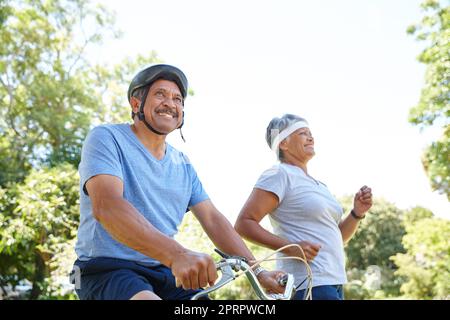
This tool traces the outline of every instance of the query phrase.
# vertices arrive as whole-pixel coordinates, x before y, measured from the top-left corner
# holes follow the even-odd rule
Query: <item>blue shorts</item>
[[[79,281],[75,280],[76,271],[72,271],[71,278],[75,286],[76,293],[81,300],[128,300],[141,291],[148,290],[153,292],[164,300],[187,300],[201,290],[185,290],[181,287],[177,288],[174,276],[169,268],[163,265],[147,267],[134,262],[120,259],[99,257],[86,261],[75,260],[74,268],[78,267],[78,274],[81,274]]]
[[[317,286],[312,288],[312,299],[315,300],[344,300],[343,286],[341,285],[325,285],[321,286]],[[294,300],[304,300],[305,290],[298,290],[294,296]]]

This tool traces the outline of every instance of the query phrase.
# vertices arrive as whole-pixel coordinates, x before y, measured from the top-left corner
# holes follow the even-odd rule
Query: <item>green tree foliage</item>
[[[7,0],[0,0],[0,28],[2,27],[6,19],[10,13],[11,11],[11,9],[7,2]]]
[[[373,205],[366,217],[360,224],[358,231],[355,235],[345,247],[348,268],[366,268],[371,265],[392,268],[396,266],[389,259],[391,255],[404,251],[402,243],[402,238],[405,233],[405,229],[402,221],[404,213],[393,204],[381,199],[374,199]],[[346,207],[346,212],[350,212],[350,204],[353,198],[349,198],[343,199],[341,203]]]
[[[407,210],[404,216],[404,225],[406,226],[411,225],[418,221],[428,218],[432,218],[433,217],[433,213],[428,209],[427,209],[423,207],[417,206],[408,210]]]
[[[403,223],[404,212],[396,207],[395,205],[384,200],[375,198],[373,205],[366,217],[361,223],[356,233],[346,246],[345,251],[347,259],[346,264],[348,272],[349,284],[345,287],[346,291],[346,297],[350,299],[359,299],[374,298],[376,294],[381,298],[387,296],[394,296],[398,295],[403,280],[399,277],[395,277],[396,265],[389,259],[392,255],[405,252],[402,242],[402,238],[405,233],[405,229]],[[371,289],[367,286],[369,278],[368,274],[370,270],[374,270],[374,267],[380,273],[381,279],[379,289],[376,286]],[[345,212],[349,212],[352,206],[353,197],[348,196],[341,199]]]
[[[0,128],[1,136],[10,142],[7,152],[14,149],[12,163],[20,164],[48,162],[53,163],[67,161],[76,164],[79,158],[80,147],[89,127],[90,119],[97,109],[100,100],[95,88],[96,74],[83,55],[87,45],[100,42],[102,38],[101,32],[112,23],[112,16],[102,7],[95,8],[86,0],[64,0],[36,1],[20,0],[15,2],[0,31]],[[14,180],[11,176],[18,174],[15,167],[2,173],[2,181]],[[93,32],[86,32],[83,23],[92,25]],[[20,172],[22,178],[27,172]],[[0,143],[3,148],[5,143]]]
[[[92,63],[87,58],[87,48],[96,48],[112,29],[112,37],[120,34],[114,30],[114,15],[103,7],[86,0],[55,0],[43,1],[17,0],[12,8],[2,10],[3,26],[0,31],[0,157],[5,160],[0,163],[0,185],[4,185],[8,181],[20,181],[33,166],[66,162],[78,165],[82,143],[91,125],[101,122],[122,122],[129,119],[130,109],[126,100],[127,85],[137,69],[150,62],[158,61],[155,51],[146,56],[139,56],[133,60],[129,59],[114,67]]]
[[[425,85],[422,91],[419,104],[410,110],[409,122],[423,127],[435,125],[444,127],[442,136],[438,141],[434,141],[425,151],[422,157],[422,163],[434,189],[446,195],[450,200],[450,121],[450,24],[450,4],[445,6],[438,0],[426,0],[422,4],[425,14],[421,22],[408,28],[408,33],[415,35],[417,40],[426,42],[427,46],[417,59],[426,65]]]
[[[189,212],[185,215],[175,239],[187,248],[195,251],[213,254],[215,246],[214,245],[203,230],[199,222],[191,212]],[[219,259],[217,255],[215,258]]]
[[[74,258],[70,242],[76,235],[79,215],[78,174],[71,164],[63,164],[50,169],[32,170],[24,181],[11,186],[8,190],[1,189],[0,207],[3,213],[0,222],[0,283],[3,287],[8,283],[17,284],[19,280],[28,279],[33,285],[30,298],[35,299],[42,295],[52,295],[52,290],[57,290],[47,281],[52,277],[57,278],[57,275],[65,274],[66,280],[69,270],[60,267],[61,255]]]
[[[403,244],[407,251],[406,253],[399,253],[391,258],[398,267],[396,274],[407,278],[407,280],[401,287],[401,291],[407,298],[422,299],[450,299],[450,221],[442,219],[426,217],[406,224],[407,233],[403,238]]]

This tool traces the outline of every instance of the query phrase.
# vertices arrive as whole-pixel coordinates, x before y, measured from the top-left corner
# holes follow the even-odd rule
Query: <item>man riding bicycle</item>
[[[252,262],[254,257],[227,219],[215,207],[204,190],[195,170],[186,155],[166,143],[166,136],[173,131],[182,127],[184,123],[184,103],[188,90],[188,82],[183,72],[174,66],[160,64],[148,67],[136,75],[129,86],[128,100],[132,108],[132,124],[111,124],[98,126],[91,131],[84,142],[79,169],[80,179],[80,222],[76,247],[77,258],[73,268],[80,270],[81,276],[76,291],[80,299],[189,299],[206,286],[214,284],[217,278],[216,266],[210,255],[189,250],[178,243],[173,238],[184,215],[189,210],[195,215],[210,238],[217,247],[228,254],[241,256]],[[257,274],[258,280],[268,292],[279,293],[285,290],[277,281],[284,273],[276,271],[269,272],[261,269]]]

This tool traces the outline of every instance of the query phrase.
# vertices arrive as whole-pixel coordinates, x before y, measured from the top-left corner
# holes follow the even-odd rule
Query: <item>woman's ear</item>
[[[279,149],[283,151],[289,150],[288,149],[288,148],[287,144],[286,139],[282,141],[281,141],[279,145]]]

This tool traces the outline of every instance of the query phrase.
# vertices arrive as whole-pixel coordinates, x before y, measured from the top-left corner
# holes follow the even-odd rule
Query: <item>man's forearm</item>
[[[221,214],[217,214],[214,219],[212,219],[208,222],[201,223],[203,228],[217,248],[231,255],[236,255],[244,257],[250,260],[255,260],[253,255],[237,232],[235,230],[228,220]]]
[[[170,267],[173,257],[185,251],[185,248],[171,238],[163,234],[157,229],[147,220],[128,202],[122,198],[104,199],[103,204],[99,204],[94,212],[95,217],[113,238],[129,247]]]

